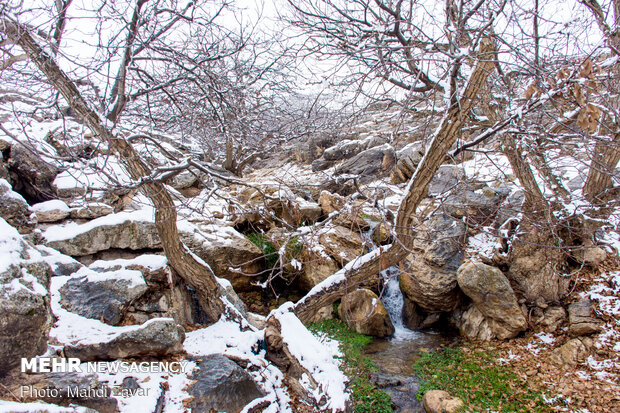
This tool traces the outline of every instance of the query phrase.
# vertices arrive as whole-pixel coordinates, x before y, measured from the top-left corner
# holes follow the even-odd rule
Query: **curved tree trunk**
[[[301,300],[295,306],[294,311],[304,324],[321,308],[338,300],[350,290],[378,276],[382,269],[395,265],[407,255],[412,245],[414,234],[413,224],[417,207],[427,194],[429,184],[437,170],[445,160],[448,151],[456,141],[465,120],[479,95],[479,91],[484,85],[488,76],[495,69],[495,44],[491,38],[484,38],[481,43],[477,63],[460,99],[451,105],[441,122],[425,154],[416,171],[406,187],[405,194],[398,209],[395,228],[397,233],[396,241],[388,247],[378,249],[355,260],[314,288]]]
[[[150,168],[139,156],[134,149],[124,138],[114,135],[106,125],[106,121],[90,108],[75,85],[31,36],[27,28],[5,16],[0,23],[6,34],[18,44],[79,116],[92,132],[109,145],[110,150],[118,153],[119,157],[132,179],[138,181],[150,175]],[[173,201],[164,185],[159,182],[147,181],[142,186],[146,194],[153,202],[155,209],[155,221],[162,243],[164,251],[170,264],[189,286],[195,289],[200,300],[200,304],[210,321],[216,322],[224,309],[224,304],[220,298],[221,288],[210,268],[198,260],[194,256],[180,240],[177,227],[177,212]]]

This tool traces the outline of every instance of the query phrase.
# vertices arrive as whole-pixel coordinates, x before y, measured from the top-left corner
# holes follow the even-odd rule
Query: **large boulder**
[[[485,264],[473,262],[467,262],[460,267],[457,273],[457,278],[459,286],[464,293],[472,299],[475,307],[484,317],[494,335],[500,339],[506,339],[514,337],[520,332],[525,330],[528,326],[527,321],[518,303],[514,292],[508,280],[500,270]]]
[[[81,316],[100,320],[111,325],[118,325],[122,320],[130,304],[146,292],[148,288],[140,272],[133,270],[127,270],[113,271],[99,274],[85,268],[70,279],[60,288],[61,300],[61,305],[68,310]]]
[[[60,170],[55,166],[50,164],[21,145],[12,145],[7,163],[14,189],[25,197],[31,203],[41,202],[57,198],[57,194],[56,189],[53,183]]]
[[[2,218],[12,226],[16,228],[22,233],[26,233],[31,232],[36,222],[31,219],[31,214],[29,206],[25,199],[19,194],[13,191],[11,185],[4,179],[0,179],[0,218]]]
[[[358,289],[344,296],[338,310],[340,318],[346,322],[348,326],[361,334],[369,335],[379,337],[384,337],[389,336],[394,333],[394,327],[384,306],[375,293],[367,289]]]
[[[225,356],[218,354],[203,356],[191,377],[192,383],[187,390],[193,399],[190,404],[193,411],[200,412],[220,411],[225,412],[240,412],[246,404],[255,399],[265,395],[257,386],[250,375],[243,369]]]
[[[72,207],[70,210],[70,217],[74,219],[94,219],[114,213],[114,208],[104,203],[96,202],[89,202],[82,205]]]
[[[426,311],[435,312],[447,312],[453,310],[459,303],[459,291],[457,285],[456,272],[462,262],[463,254],[463,245],[465,238],[466,230],[463,222],[443,213],[435,215],[421,226],[414,240],[414,248],[421,253],[414,255],[409,255],[401,264],[400,286],[404,294],[412,301]]]
[[[569,320],[568,333],[574,336],[579,336],[591,334],[599,332],[601,329],[602,322],[594,316],[594,312],[592,306],[592,302],[588,299],[573,303],[568,306],[568,316]]]
[[[185,330],[172,319],[165,319],[159,318],[150,320],[140,326],[127,327],[111,337],[108,341],[96,342],[82,342],[66,345],[64,351],[66,356],[79,358],[82,362],[98,360],[109,360],[138,357],[163,357],[180,353],[183,349],[183,342],[185,338]]]
[[[53,248],[67,255],[74,256],[82,256],[92,254],[110,249],[127,249],[136,250],[161,248],[161,241],[152,217],[152,213],[144,211],[135,211],[131,212],[123,212],[102,217],[80,225],[74,223],[49,227],[42,235],[46,246]]]
[[[41,259],[41,254],[23,240],[19,233],[4,220],[0,218],[0,376],[18,366],[22,357],[30,358],[43,353],[46,349],[48,336],[52,321],[51,311],[49,305],[49,284],[51,273],[51,267]]]
[[[32,210],[35,212],[38,222],[43,223],[47,223],[60,221],[64,219],[69,216],[70,210],[66,203],[60,200],[52,200],[39,203],[32,206]]]

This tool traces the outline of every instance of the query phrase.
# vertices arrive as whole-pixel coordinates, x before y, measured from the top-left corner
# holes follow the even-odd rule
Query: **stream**
[[[381,299],[390,317],[395,329],[393,336],[388,339],[382,339],[376,338],[365,347],[364,353],[375,362],[378,368],[375,379],[376,384],[390,395],[393,402],[397,407],[395,412],[424,413],[424,409],[421,402],[416,399],[416,393],[419,387],[419,380],[415,377],[413,365],[423,352],[435,349],[442,345],[448,344],[454,341],[456,337],[428,329],[415,331],[409,329],[403,324],[402,311],[404,300],[398,281],[398,267],[392,267],[381,272],[386,282]]]

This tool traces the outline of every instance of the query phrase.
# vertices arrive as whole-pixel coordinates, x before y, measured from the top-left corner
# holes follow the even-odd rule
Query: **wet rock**
[[[122,320],[130,304],[144,294],[148,288],[140,272],[126,270],[99,274],[91,274],[84,276],[78,276],[70,279],[60,288],[61,300],[61,305],[68,310],[87,318],[98,319],[110,325],[118,325]]]
[[[367,289],[358,289],[344,296],[338,310],[340,318],[345,321],[350,328],[355,329],[358,333],[380,337],[384,337],[393,334],[394,329],[386,309],[375,293]]]
[[[511,338],[527,328],[527,321],[518,303],[514,292],[508,280],[499,269],[481,263],[467,262],[460,267],[457,273],[458,285],[465,294],[471,298],[475,306],[484,316],[495,336],[500,339],[506,339]]]
[[[49,306],[49,282],[51,274],[51,268],[46,262],[39,261],[40,253],[24,241],[15,228],[8,225],[6,221],[0,218],[0,376],[18,366],[22,357],[30,358],[43,353],[47,347],[47,340],[52,321],[52,316]]]
[[[193,383],[187,390],[193,399],[190,405],[194,412],[207,412],[214,411],[239,412],[251,401],[264,395],[247,372],[225,356],[218,354],[212,354],[202,358],[192,376]]]
[[[65,346],[64,350],[67,357],[78,357],[81,361],[108,360],[137,357],[162,357],[177,354],[183,350],[183,342],[185,338],[184,330],[172,319],[152,319],[139,327],[129,327],[108,341],[95,343],[79,343]]]
[[[38,222],[43,223],[47,223],[60,221],[64,219],[69,216],[70,210],[66,203],[60,200],[51,200],[40,203],[33,205],[31,209],[35,212]]]
[[[423,397],[423,406],[427,413],[456,413],[461,411],[464,407],[464,403],[459,398],[452,396],[447,392],[439,390],[432,390],[425,393]]]
[[[4,179],[0,179],[0,217],[7,221],[12,226],[16,228],[22,233],[28,233],[32,231],[36,222],[35,220],[31,219],[31,214],[29,206],[25,199],[19,194],[13,191],[11,185]]]
[[[592,302],[588,299],[586,299],[569,305],[568,310],[569,323],[568,330],[569,334],[576,336],[588,335],[599,332],[601,329],[601,321],[594,316]]]

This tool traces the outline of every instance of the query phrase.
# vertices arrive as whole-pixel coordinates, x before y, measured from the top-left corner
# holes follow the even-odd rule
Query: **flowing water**
[[[381,299],[390,317],[395,329],[394,335],[388,339],[374,339],[365,349],[365,354],[375,362],[378,368],[375,379],[377,386],[382,388],[391,396],[392,400],[397,407],[396,412],[424,412],[421,402],[417,401],[416,394],[420,384],[414,374],[413,364],[423,352],[435,349],[454,340],[452,336],[430,330],[418,331],[409,330],[404,324],[402,317],[403,297],[398,280],[398,268],[393,267],[385,270],[382,274],[386,282]]]

